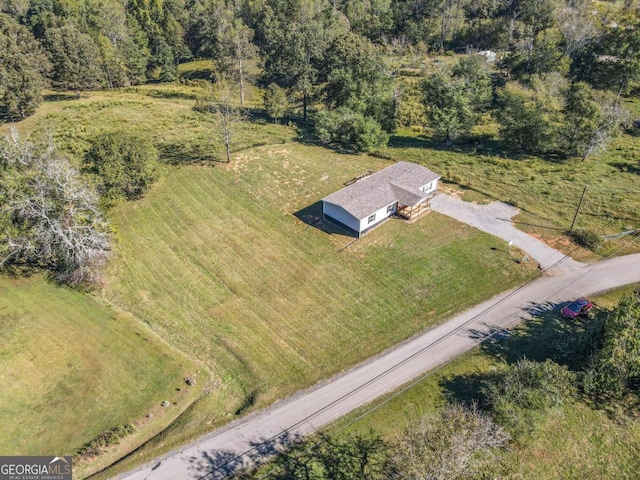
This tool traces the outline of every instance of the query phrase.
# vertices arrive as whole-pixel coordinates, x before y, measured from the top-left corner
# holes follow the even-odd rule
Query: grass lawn
[[[634,403],[639,400],[635,397],[627,403],[601,409],[595,407],[588,401],[578,400],[552,410],[536,425],[532,432],[512,443],[506,454],[506,461],[521,478],[542,479],[570,479],[635,478],[640,470],[640,420]],[[373,431],[391,439],[408,424],[452,401],[466,402],[477,398],[478,377],[523,357],[538,361],[557,357],[561,337],[573,328],[554,311],[516,327],[508,339],[486,343],[461,356],[414,385],[405,387],[381,400],[352,413],[335,423],[329,430],[338,435],[359,433],[365,435]],[[639,284],[593,297],[599,308],[608,309],[616,305],[623,292],[637,289]]]
[[[120,236],[119,257],[112,264],[105,293],[108,299],[146,323],[162,337],[211,368],[211,394],[196,404],[178,428],[161,440],[165,446],[227,421],[245,408],[266,406],[279,398],[336,373],[444,319],[451,314],[518,283],[534,274],[532,265],[517,265],[500,247],[501,241],[433,212],[413,224],[390,220],[357,242],[325,224],[308,225],[320,215],[317,200],[340,187],[343,182],[364,171],[380,168],[384,162],[370,157],[338,155],[325,149],[292,143],[258,148],[238,154],[230,165],[183,167],[174,171],[143,200],[119,206],[112,214]]]
[[[127,314],[116,311],[94,301],[86,295],[66,288],[58,287],[38,276],[25,279],[0,278],[0,329],[2,340],[0,347],[0,378],[4,387],[0,390],[0,454],[8,455],[74,454],[78,448],[107,429],[130,422],[135,424],[138,432],[133,438],[139,443],[163,428],[198,395],[198,387],[186,388],[183,377],[192,377],[198,373],[190,361],[158,339],[154,333]],[[166,409],[158,408],[164,399],[177,403]],[[144,417],[149,412],[156,412],[153,420]]]

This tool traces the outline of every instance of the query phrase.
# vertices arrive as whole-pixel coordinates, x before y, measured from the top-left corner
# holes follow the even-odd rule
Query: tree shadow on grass
[[[339,235],[348,237],[357,238],[357,233],[352,230],[348,229],[328,220],[323,217],[322,201],[319,201],[298,211],[293,214],[296,218],[306,224],[305,231],[310,228],[314,228],[330,235]]]
[[[58,92],[60,93],[55,93],[43,95],[44,101],[49,102],[67,101],[72,100],[78,100],[82,98],[82,95],[78,96],[76,93],[66,92]]]
[[[481,136],[471,137],[460,142],[449,145],[433,137],[393,135],[390,139],[388,146],[392,148],[428,148],[434,150],[471,155],[484,155],[500,157],[512,160],[525,160],[534,156],[545,160],[552,163],[563,163],[565,159],[552,153],[544,154],[533,154],[525,152],[521,150],[507,148],[502,141],[489,136]]]
[[[0,124],[9,123],[17,123],[24,119],[22,119],[18,116],[12,115],[4,108],[0,106]]]
[[[148,97],[164,99],[176,99],[191,100],[196,101],[196,95],[192,93],[180,91],[172,90],[168,90],[156,89],[152,89],[138,90],[138,93],[142,93]]]
[[[204,80],[211,81],[215,73],[215,71],[213,67],[209,68],[202,68],[180,72],[180,77],[185,80]]]
[[[421,136],[417,137],[409,136],[394,135],[390,138],[389,147],[394,148],[427,148],[441,151],[457,153],[490,155],[503,157],[515,160],[521,160],[529,157],[522,152],[506,149],[502,142],[493,138],[479,137],[475,138],[471,138],[465,141],[449,145],[435,138]]]
[[[262,108],[246,108],[242,110],[246,113],[248,121],[252,123],[260,124],[264,125],[269,124],[282,125],[286,125],[300,129],[307,128],[309,124],[304,122],[302,118],[294,115],[286,115],[280,118],[276,121],[266,113],[266,110]]]
[[[213,150],[204,145],[191,146],[178,143],[165,143],[158,146],[161,158],[167,163],[175,166],[193,164],[210,164],[223,163],[226,161]]]
[[[629,163],[610,163],[608,164],[622,172],[626,172],[631,173],[638,175],[640,175],[640,163],[637,165],[633,165]]]
[[[192,474],[198,478],[210,480],[233,478],[242,478],[242,474],[249,473],[255,468],[263,464],[275,455],[286,450],[301,440],[301,436],[290,434],[286,430],[275,436],[267,439],[260,439],[251,443],[246,451],[239,453],[230,450],[208,451],[203,451],[188,458]]]
[[[585,323],[590,320],[567,320],[560,315],[560,311],[568,302],[558,303],[547,302],[543,303],[531,303],[523,309],[530,317],[511,330],[511,334],[505,338],[495,338],[483,343],[481,347],[484,353],[510,364],[524,358],[534,361],[542,362],[548,359],[573,369],[579,368],[579,363],[575,357],[575,344],[577,337],[584,329]]]
[[[481,343],[480,348],[483,353],[496,360],[511,364],[523,359],[539,362],[549,359],[570,369],[576,371],[582,367],[584,359],[577,350],[578,338],[593,319],[566,320],[560,314],[560,309],[568,303],[544,302],[546,303],[531,303],[522,309],[527,318],[521,323],[510,330],[500,329],[476,331],[470,329],[469,334]],[[467,403],[481,399],[480,387],[487,376],[487,372],[474,372],[467,374],[444,377],[439,383],[447,400]]]

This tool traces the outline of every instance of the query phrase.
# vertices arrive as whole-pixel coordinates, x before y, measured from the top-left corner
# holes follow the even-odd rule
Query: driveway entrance
[[[451,217],[459,221],[470,225],[480,230],[493,235],[512,244],[525,252],[545,270],[550,269],[554,271],[566,271],[575,269],[583,264],[574,260],[562,253],[552,248],[540,240],[516,228],[511,220],[519,211],[519,209],[504,203],[496,201],[486,205],[481,205],[464,201],[456,197],[440,192],[431,201],[432,210]]]

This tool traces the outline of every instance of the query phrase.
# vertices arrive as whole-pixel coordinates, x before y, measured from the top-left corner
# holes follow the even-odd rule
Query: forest
[[[500,123],[501,136],[510,148],[541,154],[585,157],[602,146],[626,118],[618,99],[631,91],[640,79],[640,17],[635,2],[543,0],[534,2],[523,0],[400,0],[134,0],[128,1],[64,0],[0,1],[0,43],[4,60],[0,66],[0,91],[5,118],[18,120],[32,114],[41,102],[43,88],[77,91],[122,87],[149,82],[183,81],[176,66],[193,59],[206,58],[215,62],[210,81],[228,80],[239,89],[242,104],[247,83],[256,82],[267,89],[265,104],[276,117],[292,112],[315,124],[315,135],[323,141],[365,151],[384,144],[395,128],[427,123],[446,144],[469,137],[473,128],[489,113]],[[421,73],[421,58],[428,54],[485,53],[429,70],[425,82],[398,82],[400,76]]]

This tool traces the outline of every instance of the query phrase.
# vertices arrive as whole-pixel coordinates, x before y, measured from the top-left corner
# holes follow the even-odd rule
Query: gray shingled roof
[[[431,195],[420,191],[419,188],[441,177],[424,166],[413,163],[401,161],[395,164],[342,189],[324,198],[323,201],[340,206],[356,218],[361,219],[397,201],[405,205],[414,206],[423,199]]]

